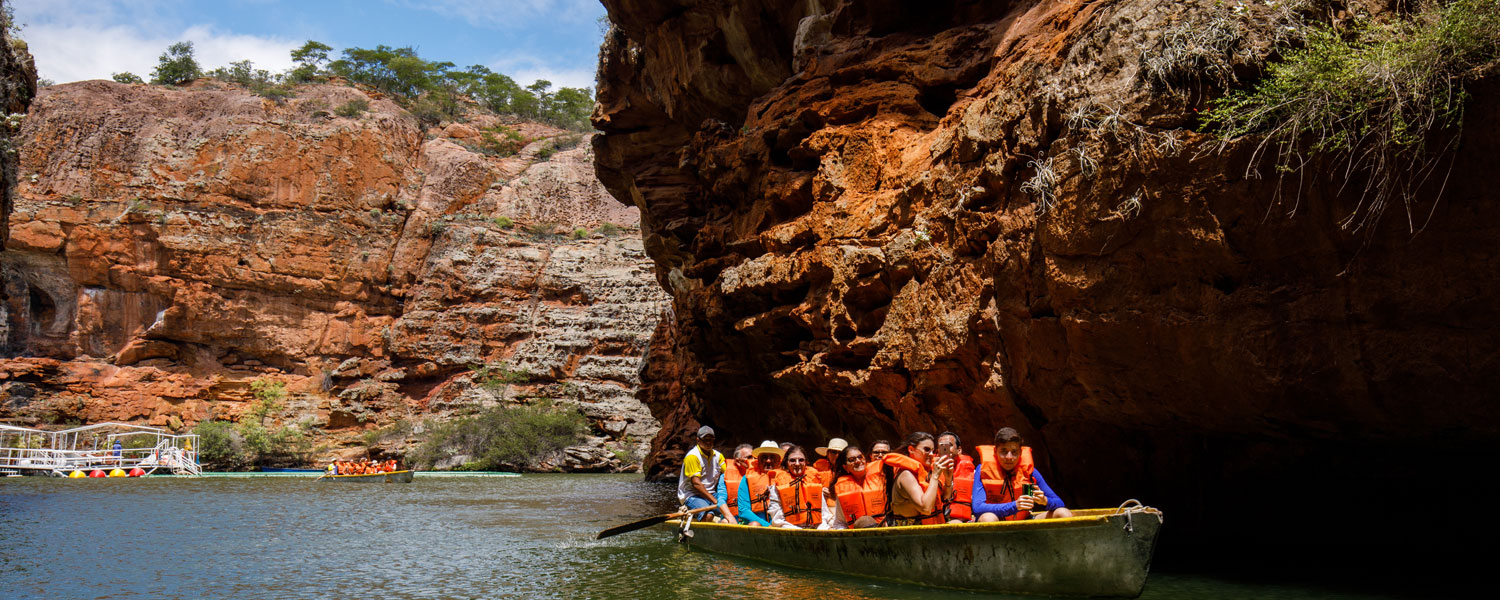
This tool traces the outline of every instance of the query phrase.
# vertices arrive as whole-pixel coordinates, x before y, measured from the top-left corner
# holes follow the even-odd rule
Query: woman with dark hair
[[[991,522],[1001,520],[1022,520],[1032,518],[1063,518],[1073,516],[1034,467],[1031,448],[1023,445],[1024,441],[1015,429],[1006,426],[996,433],[994,446],[977,446],[980,457],[980,467],[972,485],[973,512],[978,522]]]
[[[884,478],[878,466],[869,466],[863,453],[857,445],[851,444],[835,455],[833,465],[834,487],[831,501],[825,503],[829,508],[825,512],[825,525],[819,529],[865,528],[877,526],[885,513],[885,487]]]
[[[951,477],[953,458],[946,456],[934,455],[935,441],[931,434],[924,432],[914,432],[904,442],[905,453],[895,452],[884,456],[883,471],[886,487],[886,514],[883,525],[894,526],[944,523],[938,503],[939,494],[945,477]]]
[[[805,452],[800,446],[791,445],[784,455],[784,471],[777,471],[774,491],[770,494],[769,509],[772,526],[790,528],[817,528],[823,520],[823,487],[816,470],[809,467]]]

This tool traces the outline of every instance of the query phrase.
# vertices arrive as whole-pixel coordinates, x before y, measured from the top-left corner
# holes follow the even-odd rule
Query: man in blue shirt
[[[1034,466],[1030,447],[1023,446],[1023,440],[1015,429],[1006,426],[997,432],[994,446],[979,446],[980,466],[973,483],[972,500],[977,522],[991,522],[1001,520],[1021,520],[1031,518],[1064,518],[1072,515]],[[1030,495],[1024,492],[1028,486],[1032,489]]]

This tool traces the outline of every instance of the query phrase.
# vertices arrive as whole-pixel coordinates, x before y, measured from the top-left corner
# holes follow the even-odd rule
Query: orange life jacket
[[[907,454],[893,452],[885,455],[883,459],[883,465],[893,469],[886,482],[885,496],[887,517],[906,518],[919,518],[921,524],[940,524],[945,522],[940,511],[933,514],[906,516],[897,515],[893,512],[891,498],[892,489],[896,485],[901,471],[911,471],[924,494],[928,488],[930,472],[925,466]]]
[[[746,474],[741,473],[736,465],[733,461],[729,461],[725,470],[724,476],[727,498],[726,503],[729,509],[731,516],[738,517],[738,492],[741,481]]]
[[[867,467],[865,478],[862,483],[847,475],[839,477],[835,485],[835,492],[847,523],[851,523],[863,516],[869,516],[879,521],[883,521],[886,511],[884,478],[879,469]]]
[[[817,470],[806,467],[801,478],[795,478],[785,471],[777,471],[776,487],[781,505],[782,513],[787,523],[801,527],[815,527],[821,523],[822,489],[821,476]]]
[[[827,458],[821,458],[813,463],[812,467],[816,469],[819,473],[821,478],[822,484],[825,488],[833,485],[832,476],[832,468],[830,462]]]
[[[767,516],[767,504],[773,479],[779,471],[773,470],[766,472],[759,471],[752,463],[751,468],[743,474],[743,484],[748,486],[748,492],[751,504],[751,510],[761,516]],[[735,494],[734,499],[729,502],[732,509],[737,511],[738,486],[741,484],[737,482],[728,488]]]
[[[979,452],[981,465],[979,472],[986,495],[987,502],[992,503],[1013,502],[1023,494],[1023,485],[1034,483],[1034,463],[1030,446],[1021,446],[1020,459],[1012,476],[1008,481],[1001,469],[995,453],[995,445],[983,445],[975,448]],[[1018,511],[1005,520],[1023,520],[1031,518],[1029,511]]]
[[[972,520],[972,501],[973,483],[975,476],[975,465],[969,456],[960,454],[954,472],[952,490],[944,490],[943,507],[942,513],[950,520],[955,519],[966,521]]]

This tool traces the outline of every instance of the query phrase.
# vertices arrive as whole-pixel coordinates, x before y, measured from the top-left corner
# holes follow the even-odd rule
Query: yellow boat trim
[[[324,476],[326,478],[347,478],[368,477],[372,477],[397,474],[401,473],[412,472],[411,470],[398,470],[400,471],[384,472],[378,473],[356,474]]]
[[[1120,514],[1118,509],[1082,509],[1073,511],[1075,516],[1067,518],[1014,521],[1001,521],[986,523],[973,523],[879,527],[860,529],[827,530],[809,529],[792,529],[694,521],[692,529],[724,530],[765,535],[814,535],[824,537],[871,537],[918,534],[937,534],[993,532],[1019,528],[1029,530],[1062,529],[1095,526],[1107,523],[1109,517]],[[1156,509],[1147,509],[1148,514],[1160,514]],[[669,521],[680,526],[681,520]]]

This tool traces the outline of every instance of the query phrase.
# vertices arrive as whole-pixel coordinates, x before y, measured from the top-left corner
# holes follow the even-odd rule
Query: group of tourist
[[[393,472],[397,470],[397,461],[391,460],[376,462],[371,461],[366,458],[361,458],[354,461],[334,461],[328,465],[326,474],[330,476],[335,475],[375,474]]]
[[[1007,426],[996,433],[993,445],[976,446],[978,461],[963,452],[959,436],[948,431],[935,436],[924,432],[912,433],[895,449],[887,440],[876,440],[866,449],[837,437],[813,451],[820,457],[813,463],[804,448],[790,443],[763,442],[757,447],[741,443],[728,458],[715,449],[716,436],[712,428],[704,425],[697,431],[697,444],[684,455],[677,497],[698,519],[765,527],[836,529],[1068,517],[1072,515],[1034,466],[1031,450],[1016,430]]]

